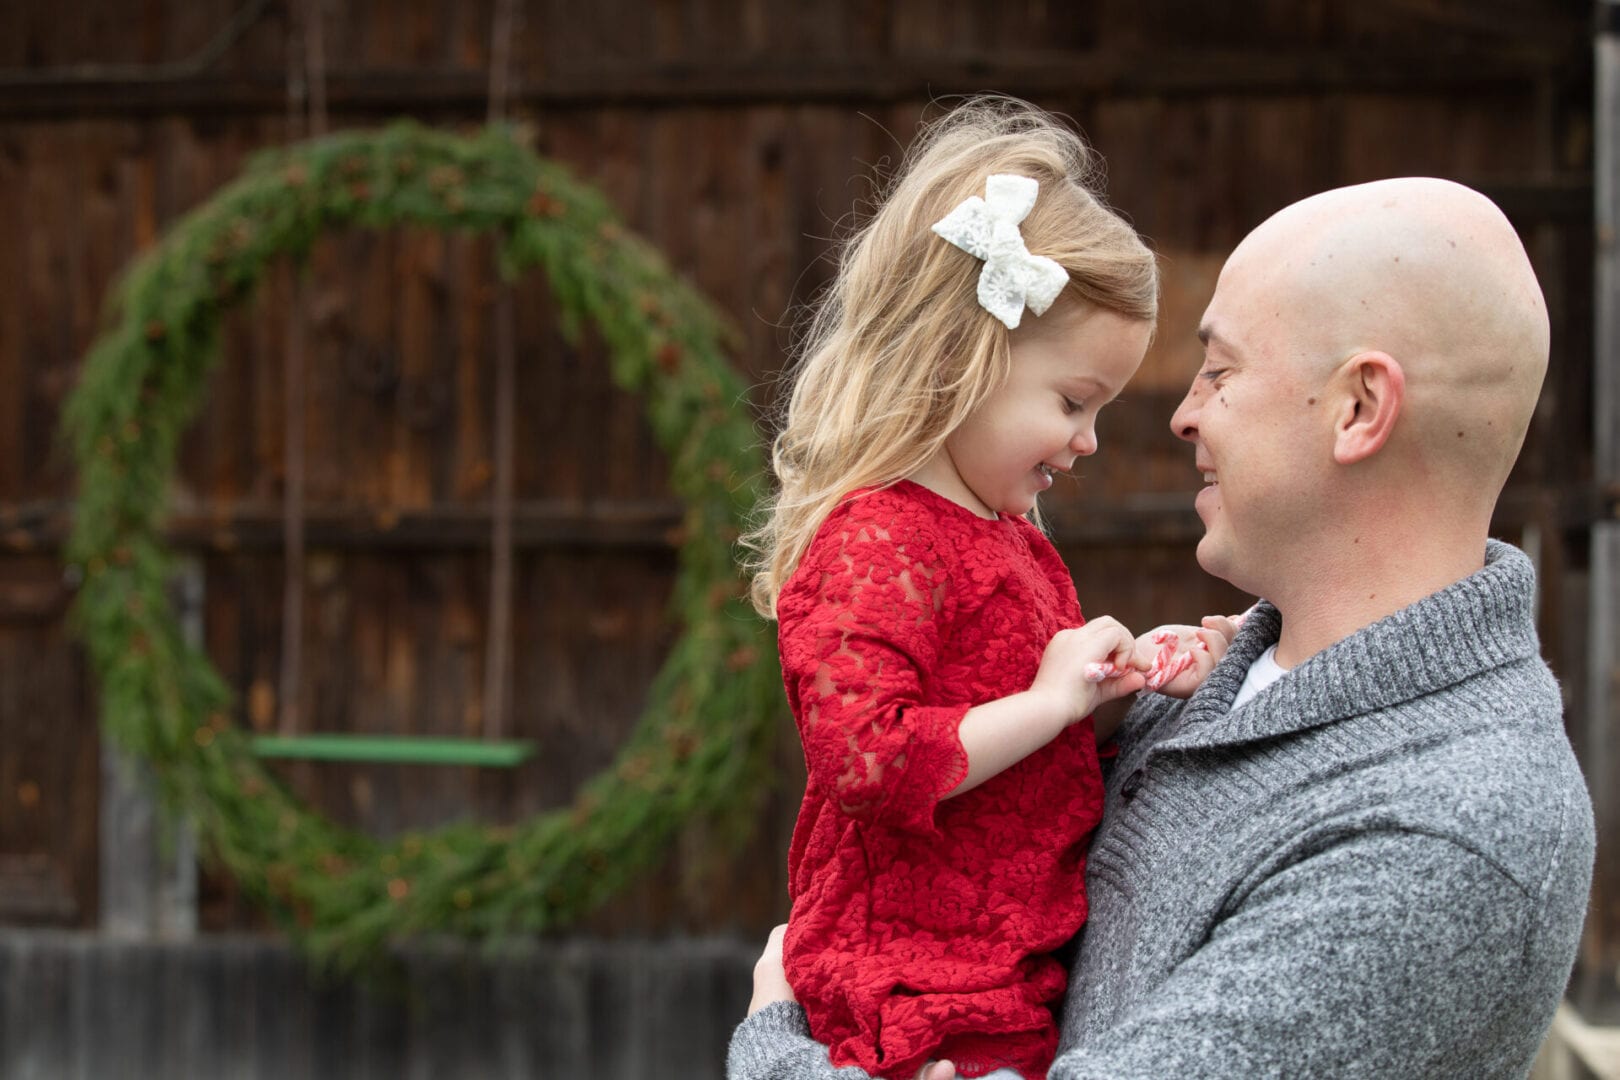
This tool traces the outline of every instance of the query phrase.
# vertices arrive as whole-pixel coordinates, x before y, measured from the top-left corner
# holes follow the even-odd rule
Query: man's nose
[[[1198,406],[1194,400],[1196,387],[1189,389],[1170,420],[1170,425],[1173,433],[1176,437],[1189,442],[1196,440],[1198,435],[1197,419],[1198,415]]]

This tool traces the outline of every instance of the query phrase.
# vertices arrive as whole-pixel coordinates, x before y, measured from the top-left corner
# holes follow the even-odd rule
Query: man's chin
[[[1229,547],[1207,532],[1200,541],[1196,550],[1196,556],[1199,566],[1209,575],[1227,583],[1245,594],[1256,597],[1266,596],[1265,583],[1274,579],[1264,573],[1255,573],[1257,566],[1253,558],[1246,564],[1239,561]]]
[[[1197,545],[1196,558],[1201,568],[1207,573],[1214,577],[1231,582],[1232,564],[1219,540],[1206,527],[1206,533]]]

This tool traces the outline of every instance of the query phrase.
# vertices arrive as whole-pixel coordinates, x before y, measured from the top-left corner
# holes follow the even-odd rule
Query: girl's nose
[[[1097,441],[1094,428],[1087,426],[1076,433],[1070,444],[1070,448],[1079,456],[1088,456],[1095,453],[1097,448]]]

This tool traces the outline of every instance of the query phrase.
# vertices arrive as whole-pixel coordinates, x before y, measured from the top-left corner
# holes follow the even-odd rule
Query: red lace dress
[[[804,746],[809,780],[788,856],[792,910],[784,948],[786,972],[816,1037],[830,1046],[832,1063],[908,1080],[927,1059],[949,1057],[967,1077],[1010,1066],[1031,1080],[1044,1076],[1057,1045],[1056,1009],[1065,986],[1065,969],[1049,954],[1076,934],[1087,914],[1083,877],[1088,840],[1102,813],[1102,784],[1091,722],[1074,723],[1049,745],[967,793],[941,801],[966,775],[967,761],[956,730],[968,708],[1029,688],[1051,635],[1083,622],[1070,574],[1049,542],[1023,518],[984,519],[912,482],[846,499],[820,529],[778,599],[779,641],[786,688]]]

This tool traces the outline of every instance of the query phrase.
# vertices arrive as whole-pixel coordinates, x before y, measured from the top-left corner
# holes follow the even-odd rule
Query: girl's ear
[[[1339,375],[1343,382],[1341,402],[1336,419],[1334,434],[1334,457],[1340,465],[1354,464],[1372,457],[1386,444],[1396,425],[1404,404],[1404,373],[1399,363],[1386,353],[1370,351],[1358,354],[1344,364]]]

